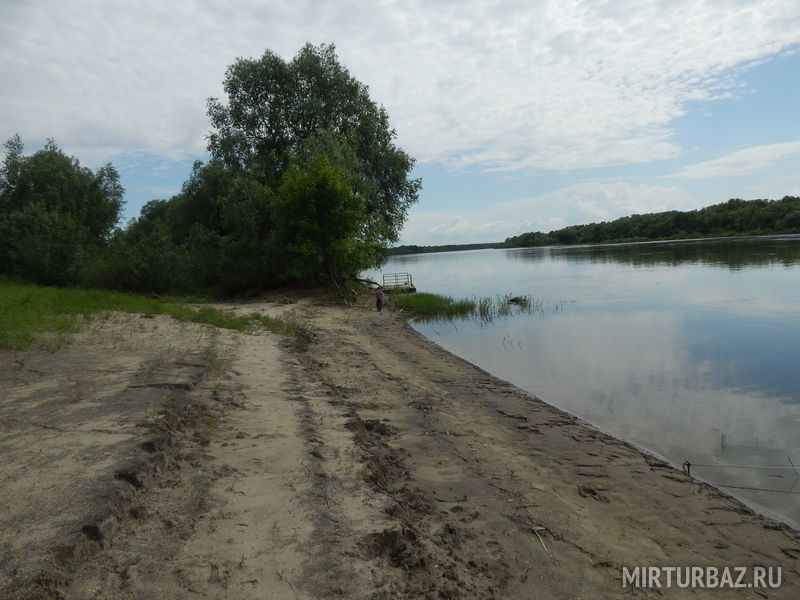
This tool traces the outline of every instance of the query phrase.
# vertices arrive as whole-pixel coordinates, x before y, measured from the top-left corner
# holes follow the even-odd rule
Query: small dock
[[[382,287],[388,292],[399,292],[401,293],[416,292],[416,288],[413,283],[413,279],[411,273],[388,273],[383,275],[383,283]]]

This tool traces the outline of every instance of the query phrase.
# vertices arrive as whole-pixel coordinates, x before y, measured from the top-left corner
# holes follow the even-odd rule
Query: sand
[[[724,494],[459,359],[419,336],[393,307],[376,314],[368,298],[346,306],[301,299],[291,304],[264,302],[227,306],[235,311],[288,315],[307,326],[311,338],[303,352],[276,334],[254,335],[126,314],[93,320],[60,351],[0,352],[0,592],[1,598],[217,598],[221,599],[406,598],[800,598],[800,536],[790,528],[760,516]],[[622,569],[638,566],[781,567],[782,585],[777,589],[623,588]]]

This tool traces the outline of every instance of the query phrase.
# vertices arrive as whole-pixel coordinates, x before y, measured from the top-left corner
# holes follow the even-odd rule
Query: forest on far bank
[[[547,233],[531,232],[508,238],[497,248],[510,248],[557,245],[616,243],[741,235],[759,235],[800,233],[800,197],[786,196],[779,200],[758,199],[754,200],[731,199],[726,202],[691,211],[670,211],[648,214],[637,214],[606,222],[570,226]]]

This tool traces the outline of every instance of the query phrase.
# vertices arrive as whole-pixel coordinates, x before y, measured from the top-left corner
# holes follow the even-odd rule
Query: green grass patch
[[[465,299],[455,301],[452,297],[420,292],[418,293],[404,294],[396,296],[395,302],[398,307],[409,310],[419,317],[425,319],[443,319],[468,316],[472,314],[476,307],[476,301]]]
[[[554,302],[546,303],[528,296],[515,296],[510,294],[487,297],[456,300],[450,297],[427,293],[412,293],[394,296],[396,305],[413,313],[417,319],[425,321],[440,321],[473,319],[485,324],[500,319],[522,314],[543,316],[549,309],[556,313],[562,309],[564,302]]]
[[[47,287],[0,278],[0,349],[23,350],[36,343],[55,349],[65,342],[69,334],[77,330],[82,323],[96,314],[111,311],[138,313],[148,316],[167,314],[178,320],[208,324],[218,327],[246,331],[262,329],[284,335],[303,335],[302,327],[292,322],[256,314],[238,316],[229,312],[210,307],[196,308],[175,300],[166,301],[132,294],[98,290]]]
[[[277,334],[291,335],[296,332],[298,325],[286,320],[277,319],[256,313],[242,316],[238,316],[230,312],[210,307],[201,307],[197,308],[181,304],[170,303],[161,305],[161,313],[169,315],[179,321],[186,321],[206,324],[221,328],[233,329],[241,331],[248,331],[261,328]]]

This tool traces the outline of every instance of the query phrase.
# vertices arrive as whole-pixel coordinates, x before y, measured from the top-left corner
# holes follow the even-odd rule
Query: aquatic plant
[[[490,323],[497,319],[522,314],[544,314],[546,307],[545,302],[527,295],[523,296],[516,296],[511,294],[499,295],[495,297],[468,298],[455,301],[452,297],[428,293],[398,294],[395,302],[398,307],[411,311],[418,320],[430,321],[476,320],[484,324]],[[558,311],[563,303],[559,302],[552,302],[553,311]]]
[[[395,302],[398,307],[409,310],[414,313],[417,317],[425,319],[435,319],[461,317],[471,314],[475,309],[475,301],[466,299],[455,300],[451,297],[428,293],[420,293],[402,294],[397,296]]]

